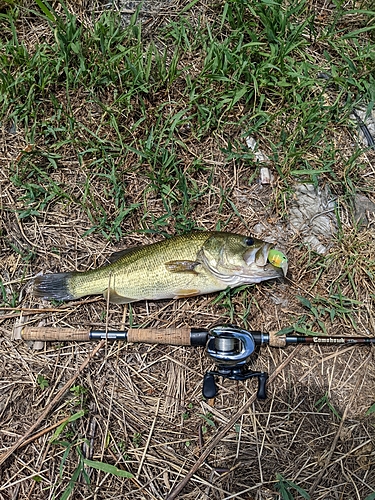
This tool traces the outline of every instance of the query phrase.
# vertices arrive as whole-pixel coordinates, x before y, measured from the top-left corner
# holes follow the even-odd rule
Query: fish
[[[234,233],[215,231],[194,231],[189,233],[175,236],[147,245],[129,248],[113,254],[110,263],[98,268],[82,272],[76,271],[41,275],[34,278],[33,291],[34,296],[47,300],[69,301],[92,295],[102,295],[111,303],[123,304],[146,300],[175,299],[213,293],[245,284],[259,283],[263,281],[283,277],[285,270],[269,262],[268,256],[273,244],[252,237]]]

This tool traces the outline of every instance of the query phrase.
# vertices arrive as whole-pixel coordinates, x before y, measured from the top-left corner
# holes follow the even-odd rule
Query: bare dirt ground
[[[277,175],[271,186],[247,182],[254,172],[250,166],[227,162],[218,147],[220,137],[190,146],[190,157],[185,158],[187,173],[191,162],[199,156],[210,169],[211,185],[190,215],[197,225],[211,231],[221,219],[226,229],[246,234],[261,223],[263,238],[277,241],[289,258],[291,279],[257,285],[232,293],[217,304],[215,295],[171,301],[140,303],[127,307],[107,304],[102,298],[90,298],[59,306],[33,298],[30,282],[39,271],[85,270],[106,262],[109,255],[118,249],[159,240],[161,236],[136,233],[139,227],[152,227],[152,218],[163,215],[163,205],[145,177],[124,168],[123,178],[130,202],[147,205],[146,217],[142,207],[123,223],[123,241],[110,243],[97,233],[81,236],[93,225],[80,205],[58,201],[37,217],[19,218],[24,191],[10,180],[27,142],[21,127],[13,135],[2,125],[0,167],[1,221],[0,243],[2,284],[8,298],[17,293],[17,304],[0,307],[0,453],[4,456],[18,442],[18,448],[1,464],[0,499],[35,499],[60,498],[68,489],[81,458],[111,464],[134,475],[126,479],[85,465],[74,477],[71,499],[157,499],[174,498],[174,490],[185,480],[184,487],[176,499],[242,499],[307,498],[306,491],[312,499],[363,499],[375,491],[375,419],[367,412],[374,402],[374,348],[307,346],[279,349],[264,347],[253,360],[253,367],[276,374],[269,384],[267,401],[255,400],[255,382],[220,381],[220,392],[212,405],[202,399],[202,375],[213,366],[203,349],[141,344],[107,343],[81,368],[95,348],[93,343],[44,344],[26,343],[13,338],[14,325],[102,328],[127,328],[130,324],[163,327],[186,325],[208,327],[228,320],[254,330],[277,331],[305,317],[317,328],[313,315],[303,307],[297,296],[313,300],[317,295],[329,301],[332,283],[342,278],[342,295],[356,301],[347,306],[351,313],[337,314],[330,322],[328,309],[320,314],[329,335],[372,335],[375,331],[373,279],[362,270],[375,258],[374,231],[371,221],[360,232],[354,225],[350,202],[337,196],[344,237],[329,242],[331,259],[329,265],[302,243],[301,236],[291,230],[287,219],[276,202],[278,187]],[[86,172],[67,148],[57,170],[51,173],[57,184],[71,185],[77,197],[82,196]],[[360,181],[364,186],[374,186],[374,154],[362,153],[368,167]],[[85,414],[68,424],[55,443],[50,440],[60,422],[83,409]],[[100,179],[93,179],[91,187],[111,215],[111,201],[102,194]],[[339,132],[343,156],[352,154],[353,136]],[[343,261],[344,254],[352,256],[357,296],[345,274],[349,260]],[[207,171],[193,173],[196,184],[206,190]],[[87,107],[82,112],[82,95],[71,101],[84,122]],[[166,232],[174,234],[175,220],[167,220]],[[223,204],[221,192],[230,193],[229,202]],[[21,256],[29,252],[34,256],[29,263]],[[292,496],[282,496],[283,486]],[[92,115],[101,111],[92,106]],[[234,204],[241,217],[233,213]],[[66,391],[60,392],[70,380]]]

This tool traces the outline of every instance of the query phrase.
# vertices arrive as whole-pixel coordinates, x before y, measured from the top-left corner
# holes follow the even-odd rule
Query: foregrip
[[[190,328],[184,328],[180,328],[152,329],[154,328],[143,329],[129,328],[127,331],[127,342],[140,342],[152,344],[186,345],[190,345]]]
[[[286,336],[284,335],[278,335],[275,333],[269,333],[269,345],[272,347],[285,347],[287,343],[286,340]]]

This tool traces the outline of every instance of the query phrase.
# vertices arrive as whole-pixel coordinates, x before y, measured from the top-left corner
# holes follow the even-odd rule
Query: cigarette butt
[[[271,177],[270,170],[266,167],[262,167],[260,170],[260,183],[263,185],[269,185],[271,182]]]

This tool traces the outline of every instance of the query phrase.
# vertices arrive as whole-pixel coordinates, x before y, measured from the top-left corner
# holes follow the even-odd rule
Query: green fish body
[[[145,246],[128,249],[117,253],[111,263],[94,270],[83,272],[75,272],[48,274],[34,278],[34,295],[49,300],[73,300],[84,296],[101,294],[112,303],[129,303],[142,300],[172,299],[216,292],[243,284],[255,283],[284,276],[283,270],[268,262],[268,254],[273,245],[251,237],[225,232],[207,232],[199,231],[173,237]]]

